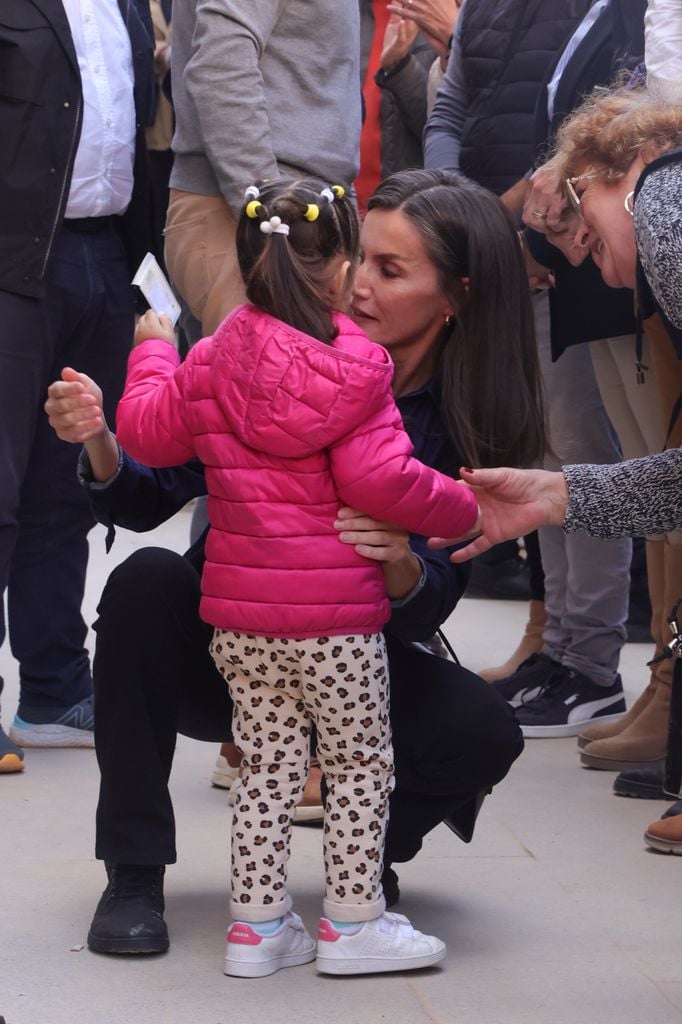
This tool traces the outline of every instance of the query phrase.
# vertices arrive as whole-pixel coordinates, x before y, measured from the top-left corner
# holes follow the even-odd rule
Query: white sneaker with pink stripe
[[[251,978],[268,976],[281,969],[306,964],[315,959],[315,943],[305,928],[299,916],[292,912],[288,912],[276,932],[270,935],[260,935],[250,923],[235,921],[227,932],[227,945],[224,970],[225,975]]]
[[[328,919],[321,918],[318,935],[316,966],[321,973],[349,975],[418,969],[433,965],[444,958],[446,951],[445,944],[436,937],[425,935],[414,929],[407,918],[399,914],[386,912],[378,918],[360,924],[352,931],[338,931]]]

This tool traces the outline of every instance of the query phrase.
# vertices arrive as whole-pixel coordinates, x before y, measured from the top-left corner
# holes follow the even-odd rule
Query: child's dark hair
[[[442,413],[455,449],[469,466],[531,466],[542,458],[546,444],[542,393],[528,280],[516,229],[505,207],[494,195],[466,178],[441,170],[408,170],[391,175],[380,184],[368,202],[368,210],[401,211],[418,231],[427,254],[439,274],[441,289],[459,312],[445,332],[440,371],[442,382]],[[461,279],[469,279],[466,293]]]
[[[331,342],[337,333],[332,317],[334,302],[329,290],[340,265],[331,262],[337,255],[355,266],[359,247],[359,229],[355,209],[342,186],[330,185],[313,177],[296,180],[280,179],[251,186],[247,191],[236,235],[238,261],[249,301],[272,316],[325,343]]]

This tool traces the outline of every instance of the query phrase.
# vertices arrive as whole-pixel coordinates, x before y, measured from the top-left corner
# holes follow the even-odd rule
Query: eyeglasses
[[[575,177],[566,178],[565,182],[567,197],[572,210],[582,221],[581,201],[581,197],[577,192],[575,188],[576,184],[582,181],[594,179],[597,175],[593,173],[586,173]]]

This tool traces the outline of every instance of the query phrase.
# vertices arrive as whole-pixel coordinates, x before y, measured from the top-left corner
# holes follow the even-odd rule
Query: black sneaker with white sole
[[[577,736],[587,724],[615,721],[625,713],[626,709],[621,677],[617,675],[613,685],[606,687],[595,683],[583,674],[567,666],[560,666],[560,670],[553,674],[545,687],[531,700],[524,699],[522,704],[516,708],[516,718],[526,738],[555,737]]]
[[[512,707],[516,707],[537,696],[557,670],[561,669],[561,664],[542,653],[536,653],[526,658],[511,675],[491,684]]]

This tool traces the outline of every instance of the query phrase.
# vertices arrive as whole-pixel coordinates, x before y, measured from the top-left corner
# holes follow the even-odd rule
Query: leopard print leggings
[[[243,754],[242,779],[232,825],[232,914],[235,919],[258,922],[281,916],[293,906],[286,886],[292,814],[308,774],[311,722],[317,727],[317,752],[328,786],[323,838],[326,880],[325,915],[339,921],[371,920],[384,911],[381,877],[389,795],[393,787],[393,760],[388,709],[388,664],[383,636],[379,634],[297,640],[255,636],[216,629],[210,651],[234,701],[234,737]]]

